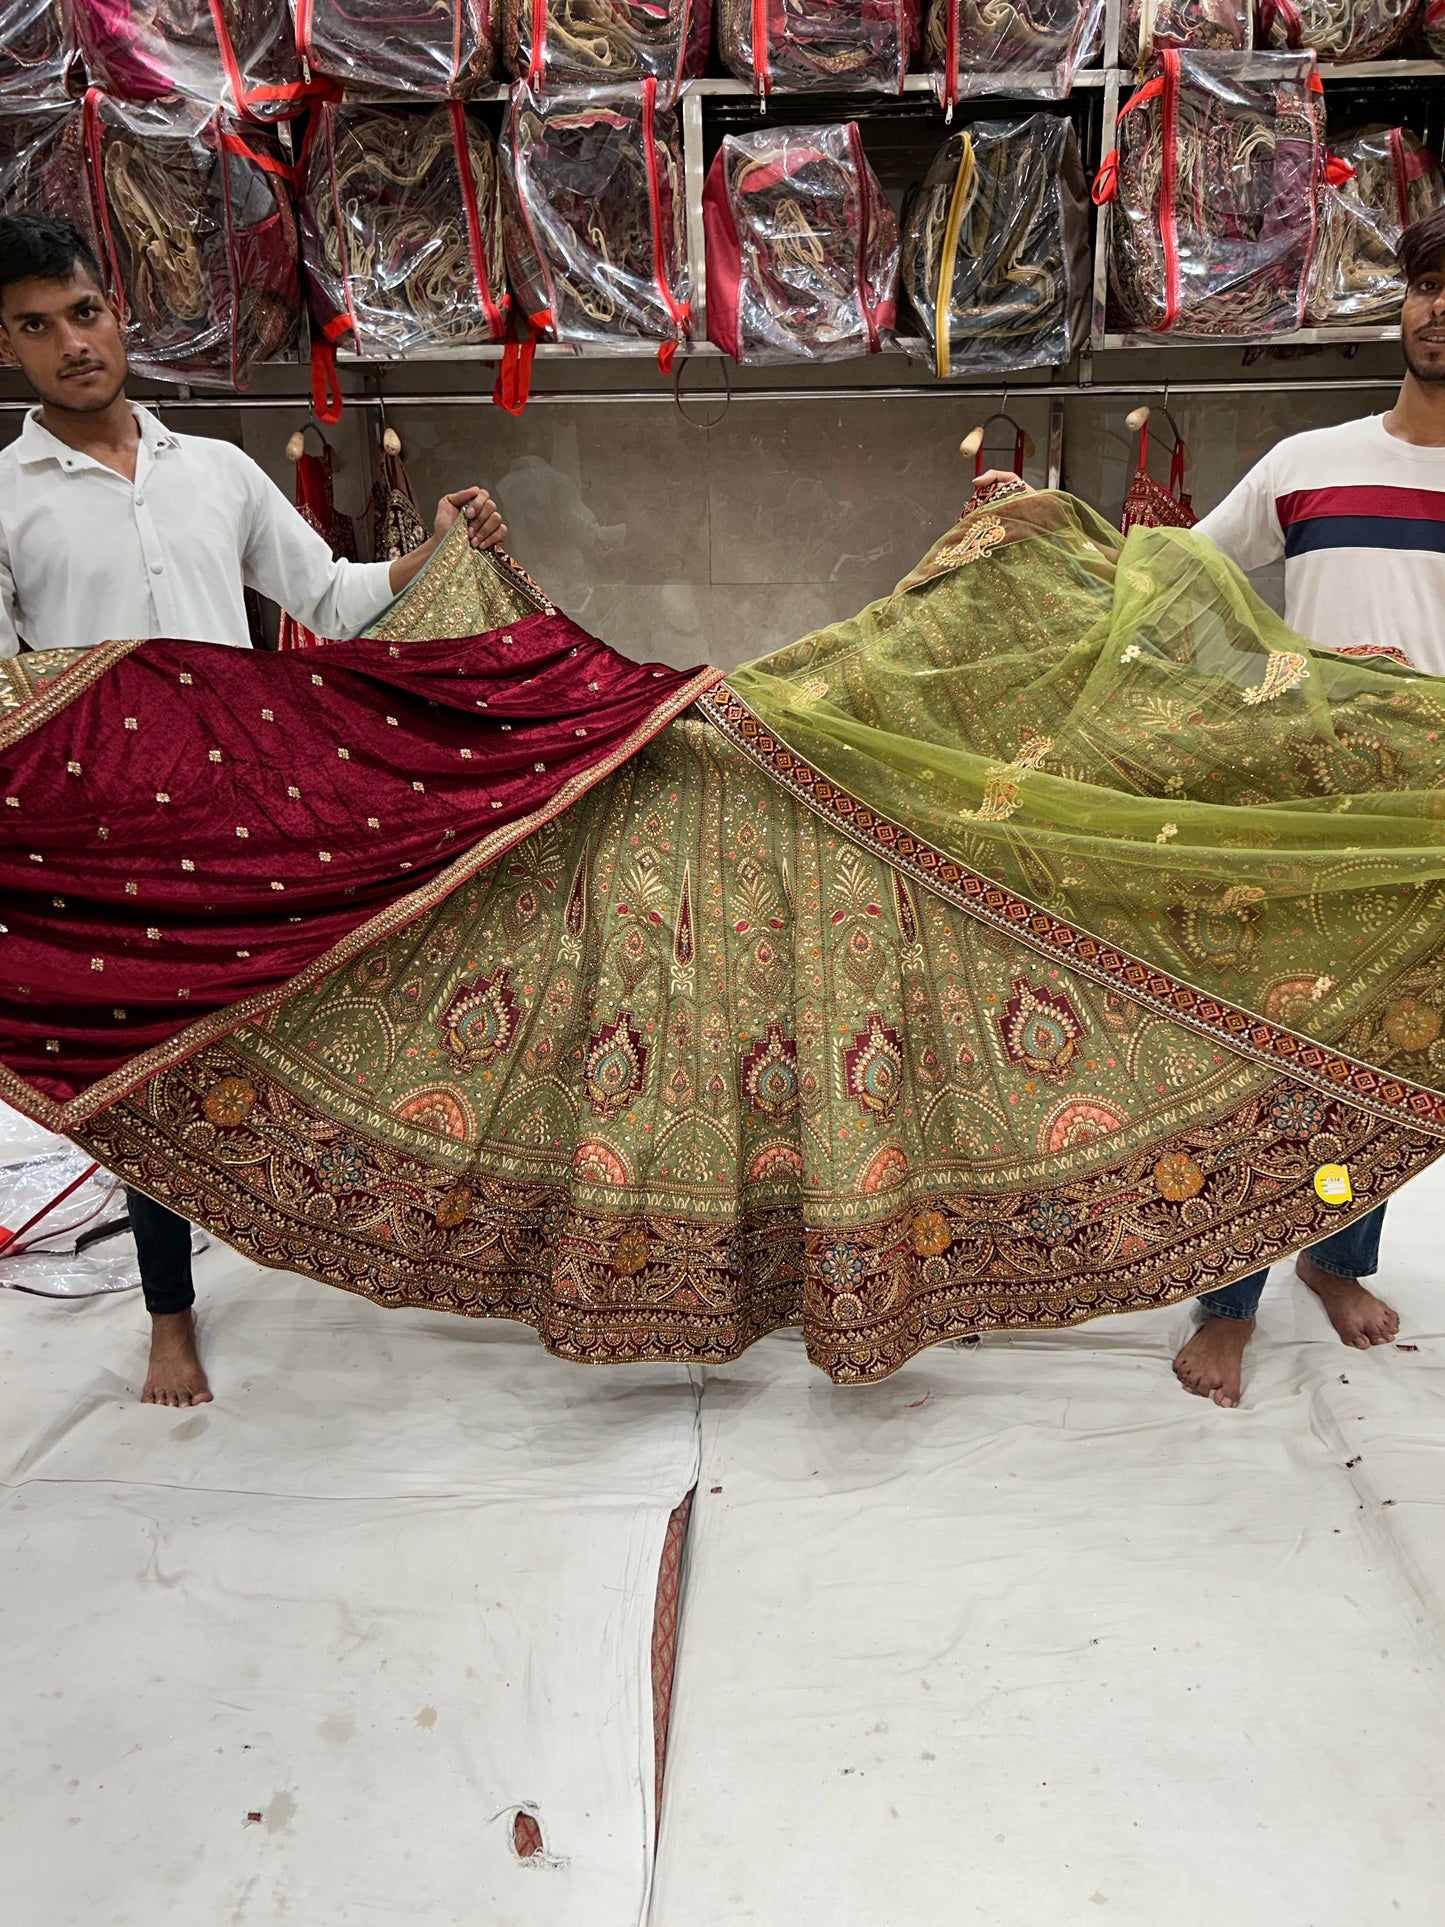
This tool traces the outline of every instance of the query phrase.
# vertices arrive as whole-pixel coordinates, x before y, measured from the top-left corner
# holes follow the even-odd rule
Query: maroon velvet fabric
[[[66,1101],[198,1019],[286,983],[356,928],[396,904],[402,921],[428,906],[403,902],[488,838],[490,861],[549,806],[562,807],[648,740],[716,675],[631,663],[560,614],[537,614],[489,635],[462,641],[333,643],[293,656],[166,640],[141,643],[0,755],[0,1059],[43,1096]],[[90,652],[0,728],[0,741],[92,661]]]

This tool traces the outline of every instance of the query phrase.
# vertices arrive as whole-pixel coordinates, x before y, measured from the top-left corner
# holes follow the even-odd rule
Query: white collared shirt
[[[319,636],[354,637],[392,600],[389,563],[357,564],[333,558],[327,543],[298,513],[252,459],[229,442],[171,433],[147,409],[135,407],[140,436],[134,483],[50,434],[32,409],[17,440],[0,453],[0,656],[16,654],[19,635],[34,649],[91,645],[104,640],[160,637],[247,646],[251,643],[243,591],[253,586]]]

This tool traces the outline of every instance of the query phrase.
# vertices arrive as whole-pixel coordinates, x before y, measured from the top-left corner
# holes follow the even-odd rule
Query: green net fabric
[[[946,534],[894,596],[734,675],[534,835],[323,981],[186,1058],[83,1127],[94,1155],[250,1254],[395,1304],[525,1320],[557,1354],[584,1362],[732,1358],[769,1329],[801,1325],[812,1359],[843,1383],[878,1378],[938,1339],[992,1328],[1031,1329],[1169,1303],[1234,1279],[1341,1226],[1437,1157],[1445,1137],[1440,803],[1445,686],[1393,663],[1311,651],[1199,539],[1168,530],[1115,531],[1066,496],[1027,493],[980,505]],[[382,622],[387,639],[470,633],[535,607],[533,592],[453,541]],[[1348,1173],[1348,1196],[1316,1186],[1327,1166]]]
[[[733,675],[732,687],[781,737],[846,788],[1037,904],[1222,998],[1351,1049],[1437,1091],[1445,1077],[1441,986],[1432,960],[1440,935],[1445,867],[1445,683],[1385,658],[1318,651],[1288,629],[1210,543],[1182,530],[1137,528],[1124,537],[1074,499],[1039,492],[979,507],[936,546],[896,596]],[[1378,1022],[1361,1023],[1385,982],[1410,983]]]

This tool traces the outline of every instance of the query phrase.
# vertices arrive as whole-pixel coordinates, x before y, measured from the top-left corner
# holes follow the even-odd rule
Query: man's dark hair
[[[1398,258],[1409,286],[1425,275],[1445,268],[1445,206],[1436,209],[1406,229],[1399,245]]]
[[[78,266],[85,271],[99,288],[103,286],[100,268],[93,250],[76,224],[67,218],[33,214],[0,215],[0,297],[8,286],[29,278],[59,281],[69,280]]]

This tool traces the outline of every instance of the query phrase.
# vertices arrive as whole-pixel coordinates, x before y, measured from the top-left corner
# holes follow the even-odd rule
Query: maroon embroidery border
[[[1044,956],[1059,959],[1094,982],[1120,990],[1142,1006],[1194,1029],[1233,1051],[1371,1112],[1445,1139],[1445,1095],[1388,1074],[1216,996],[1089,933],[950,856],[861,801],[823,775],[772,731],[724,680],[699,698],[697,708],[733,743],[823,820],[946,900]]]

